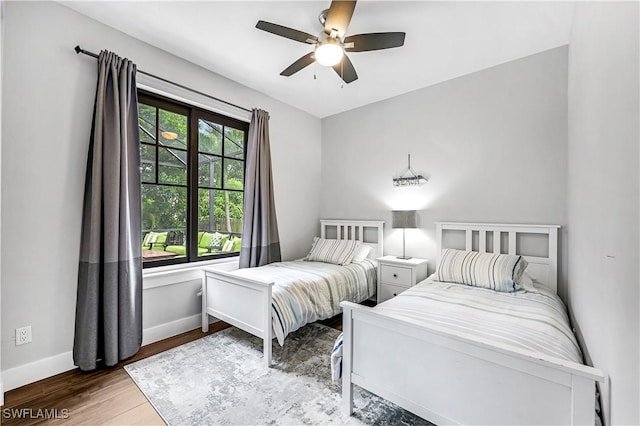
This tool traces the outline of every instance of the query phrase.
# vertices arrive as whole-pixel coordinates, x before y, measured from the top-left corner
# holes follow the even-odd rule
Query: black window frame
[[[185,246],[187,254],[171,258],[142,262],[145,269],[170,265],[185,264],[239,256],[239,252],[224,253],[198,254],[198,190],[203,189],[216,189],[228,191],[236,191],[244,193],[244,183],[246,179],[246,153],[249,129],[249,123],[195,106],[147,91],[138,88],[138,103],[155,107],[157,112],[159,109],[184,115],[187,117],[187,201]],[[209,153],[205,154],[221,158],[221,177],[220,188],[214,188],[213,183],[208,187],[200,186],[198,180],[198,156],[203,153],[199,151],[198,137],[199,133],[198,124],[200,119],[219,124],[223,126],[222,139],[222,151],[220,155]],[[243,190],[224,189],[224,158],[232,160],[239,160],[238,158],[226,157],[224,149],[225,142],[224,133],[224,126],[244,131],[243,147],[244,151],[242,160],[243,164]],[[158,164],[158,147],[162,146],[158,139],[159,128],[158,123],[159,115],[156,111],[155,136],[156,158],[156,180],[155,185],[162,185],[171,186],[171,184],[163,184],[158,181],[159,169]],[[141,180],[141,186],[148,183]],[[139,147],[142,142],[138,141]]]

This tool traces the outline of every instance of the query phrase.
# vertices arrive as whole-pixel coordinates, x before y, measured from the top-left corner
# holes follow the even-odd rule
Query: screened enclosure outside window
[[[142,255],[145,266],[155,266],[237,255],[240,251],[243,209],[244,169],[245,149],[249,124],[144,92],[139,92],[139,115],[142,193]]]

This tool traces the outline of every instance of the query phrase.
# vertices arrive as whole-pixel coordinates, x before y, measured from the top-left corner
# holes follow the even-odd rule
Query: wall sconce
[[[428,179],[421,175],[416,174],[414,170],[411,168],[410,157],[410,153],[408,156],[408,165],[406,169],[397,177],[393,178],[393,185],[397,187],[412,186],[417,186],[422,185],[428,182]]]

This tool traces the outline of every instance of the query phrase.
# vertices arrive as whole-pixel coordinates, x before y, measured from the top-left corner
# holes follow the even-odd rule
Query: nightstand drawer
[[[378,304],[385,301],[396,296],[411,287],[387,284],[383,283],[381,287],[381,291],[378,297]]]
[[[401,285],[408,286],[412,285],[412,269],[403,267],[388,265],[381,265],[381,281],[384,283],[396,284]]]

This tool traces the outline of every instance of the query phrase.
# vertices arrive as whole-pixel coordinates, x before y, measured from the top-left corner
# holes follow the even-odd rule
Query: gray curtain
[[[140,162],[136,82],[136,65],[110,52],[102,51],[98,60],[98,80],[86,174],[77,296],[75,332],[73,355],[75,364],[82,370],[96,369],[98,359],[107,366],[112,366],[136,353],[142,343],[142,296]]]
[[[242,238],[239,264],[240,268],[254,267],[280,261],[281,257],[273,190],[269,134],[269,113],[263,110],[253,109],[249,130],[245,169],[244,204]]]

